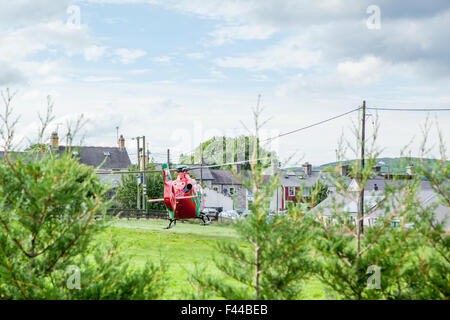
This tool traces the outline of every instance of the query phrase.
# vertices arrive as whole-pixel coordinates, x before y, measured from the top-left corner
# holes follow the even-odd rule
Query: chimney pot
[[[55,149],[59,147],[59,138],[57,132],[53,132],[51,135],[50,140],[50,146]]]
[[[125,140],[123,136],[124,135],[120,135],[119,141],[118,142],[119,148],[120,150],[124,150],[125,148]]]
[[[303,170],[306,175],[311,176],[312,174],[312,165],[307,162],[303,164],[302,167]]]

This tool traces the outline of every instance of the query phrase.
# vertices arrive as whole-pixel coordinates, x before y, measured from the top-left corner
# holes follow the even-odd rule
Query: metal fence
[[[144,211],[146,210],[128,209],[116,208],[112,208],[107,211],[107,215],[110,215],[117,218],[124,218],[131,219],[129,218],[142,219],[166,219],[168,216],[167,211],[163,210],[149,210],[149,212]]]
[[[163,210],[149,210],[147,213],[145,210],[129,209],[116,208],[112,208],[107,211],[107,215],[109,215],[117,218],[136,219],[167,219],[168,215],[167,211]],[[218,213],[210,213],[208,215],[212,221],[218,221]]]

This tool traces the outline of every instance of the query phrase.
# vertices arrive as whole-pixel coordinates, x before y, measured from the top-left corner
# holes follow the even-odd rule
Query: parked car
[[[220,213],[219,214],[219,219],[226,219],[231,220],[233,221],[238,219],[239,215],[236,210],[226,210],[228,211],[224,211]]]
[[[203,213],[207,215],[216,215],[218,211],[216,209],[212,208],[204,208],[202,212]]]

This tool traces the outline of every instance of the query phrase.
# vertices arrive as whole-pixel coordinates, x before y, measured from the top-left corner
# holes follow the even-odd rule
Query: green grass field
[[[128,256],[133,267],[140,267],[149,259],[155,262],[159,262],[161,257],[165,258],[168,264],[169,284],[163,299],[189,299],[188,294],[192,289],[187,280],[187,271],[192,270],[196,264],[206,267],[210,273],[223,276],[215,266],[213,260],[214,250],[212,243],[222,240],[240,241],[231,225],[213,224],[206,226],[194,223],[184,223],[178,222],[176,226],[168,231],[163,228],[169,223],[164,220],[115,220],[107,230],[120,244],[121,251]],[[305,284],[302,296],[305,299],[325,299],[321,284],[316,279],[312,279]]]

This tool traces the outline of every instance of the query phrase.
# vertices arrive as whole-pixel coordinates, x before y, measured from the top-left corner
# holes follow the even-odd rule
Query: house
[[[247,190],[238,179],[234,176],[230,170],[223,170],[207,168],[200,169],[195,169],[191,170],[191,174],[197,181],[201,181],[206,188],[206,194],[210,190],[225,196],[233,200],[233,209],[247,210],[249,202],[253,201],[253,197],[252,190]],[[298,193],[302,185],[309,187],[313,186],[318,178],[323,179],[324,183],[326,174],[316,171],[312,171],[312,166],[306,163],[303,167],[301,172],[287,171],[282,171],[280,175],[281,184],[280,188],[275,191],[271,199],[269,209],[274,210],[283,210],[287,208],[289,202],[298,203]],[[209,200],[206,196],[206,207],[224,208],[229,207],[229,202],[213,193]],[[272,172],[267,172],[263,176],[263,183],[269,183],[271,177],[276,173],[273,169]],[[234,170],[245,178],[249,177],[249,171],[241,171],[238,164]],[[217,199],[217,201],[211,201],[211,198]],[[334,187],[330,186],[331,190]]]
[[[302,165],[301,170],[295,170],[291,169],[287,170],[282,170],[280,173],[280,190],[278,190],[276,195],[278,200],[274,202],[277,204],[276,208],[270,208],[273,209],[284,210],[288,208],[289,205],[298,205],[301,198],[309,196],[309,188],[313,187],[318,179],[324,184],[328,186],[330,193],[334,192],[334,186],[330,184],[327,178],[329,174],[321,171],[314,171],[310,163],[307,162]],[[300,196],[300,190],[302,193]]]
[[[439,223],[444,222],[443,227],[445,231],[450,231],[450,208],[443,205],[435,191],[432,188],[429,181],[422,181],[420,189],[416,195],[416,200],[420,201],[422,207],[425,208],[431,206],[432,210],[433,210],[435,222]],[[378,219],[384,216],[385,211],[377,205],[373,210],[368,211],[365,216],[364,223],[369,226],[376,224]],[[395,225],[401,222],[398,220],[394,220],[393,224]],[[384,200],[383,198],[380,202]]]
[[[243,187],[241,182],[234,176],[230,170],[215,169],[207,168],[203,168],[201,169],[194,169],[190,171],[191,175],[199,182],[201,181],[205,187],[206,198],[205,199],[205,206],[217,208],[224,210],[231,209],[240,210],[244,210],[248,209],[247,190]],[[233,206],[230,208],[230,203]]]
[[[84,146],[72,146],[71,149],[72,156],[76,158],[80,163],[98,169],[118,171],[127,171],[131,163],[125,144],[125,140],[122,134],[119,139],[117,147]],[[57,132],[53,132],[50,138],[50,148],[57,153],[62,153],[68,150],[68,146],[59,145],[59,140]],[[98,174],[98,177],[101,182],[110,184],[113,189],[122,181],[120,175],[112,175]]]
[[[297,205],[300,198],[308,196],[308,188],[313,186],[318,179],[327,186],[330,195],[334,194],[336,187],[329,180],[333,180],[330,173],[322,171],[317,171],[313,170],[312,165],[307,162],[300,168],[294,168],[287,170],[283,170],[281,176],[281,202],[278,207],[282,210],[286,209],[289,203]],[[389,173],[383,172],[381,166],[373,166],[372,171],[374,177],[368,180],[365,186],[365,190],[383,190],[386,182],[391,181],[394,177],[398,179],[411,179],[413,176],[413,171],[411,166],[407,167],[406,172]],[[336,168],[339,176],[344,178],[344,185],[355,191],[359,187],[357,181],[352,178],[349,164],[343,164]],[[303,187],[302,195],[298,194]]]
[[[382,204],[385,199],[383,191],[387,183],[392,184],[399,183],[382,178],[368,180],[365,186],[364,193],[364,203],[366,210],[364,215],[363,224],[366,226],[372,226],[376,224],[378,219],[383,217],[386,213],[384,208],[382,208]],[[311,210],[311,213],[316,214],[326,219],[330,222],[333,221],[332,216],[336,210],[331,209],[337,206],[340,213],[347,213],[350,219],[355,223],[358,210],[358,197],[356,193],[358,190],[354,189],[356,185],[353,179],[347,188],[350,193],[355,192],[355,197],[351,199],[340,194],[334,194],[330,196]],[[435,204],[436,208],[434,209],[436,221],[440,222],[444,221],[444,230],[450,230],[450,208],[445,206],[440,203],[436,194],[428,181],[422,181],[420,188],[417,194],[417,198],[421,203],[425,207],[429,205]],[[400,223],[394,219],[393,224]]]
[[[127,151],[125,147],[125,139],[121,134],[117,147],[82,146],[72,146],[70,149],[73,157],[77,159],[82,164],[98,169],[121,171],[126,171],[131,164],[131,162]],[[59,145],[58,133],[54,132],[51,134],[49,146],[53,152],[60,154],[67,150],[69,150],[67,146]],[[98,174],[98,177],[102,182],[110,184],[113,188],[118,185],[121,181],[120,175],[110,175]],[[12,157],[18,154],[22,155],[25,153],[23,152],[12,153]],[[4,159],[4,152],[0,152],[0,159]]]

